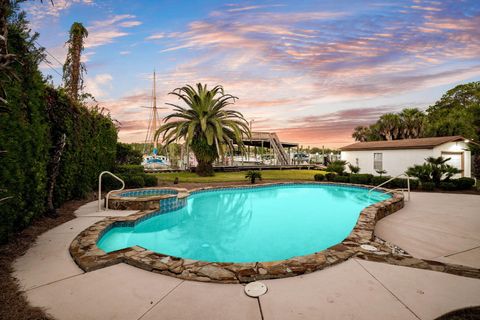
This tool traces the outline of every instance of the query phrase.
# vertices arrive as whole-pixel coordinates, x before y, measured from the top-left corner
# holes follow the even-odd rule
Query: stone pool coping
[[[106,231],[115,226],[122,225],[131,225],[148,218],[153,215],[156,211],[143,211],[124,217],[109,217],[94,224],[80,233],[71,243],[69,251],[74,260],[82,270],[88,272],[123,262],[146,270],[187,280],[226,283],[242,283],[266,279],[284,278],[312,272],[345,261],[354,256],[364,260],[381,261],[393,264],[452,273],[475,277],[480,277],[476,272],[470,273],[468,268],[417,259],[405,254],[395,254],[388,245],[375,241],[374,230],[377,221],[403,208],[404,204],[404,198],[402,193],[382,188],[378,191],[392,193],[392,198],[370,205],[362,210],[355,226],[349,236],[340,243],[325,250],[308,255],[293,257],[289,259],[269,262],[237,263],[225,263],[209,262],[186,259],[157,253],[138,246],[107,253],[98,248],[97,242]],[[281,182],[264,184],[258,186],[246,185],[219,187],[209,187],[192,189],[190,193],[207,190],[246,188],[277,185],[298,184],[318,184],[349,187],[372,188],[369,186],[341,183],[307,182]],[[371,244],[380,250],[373,253],[361,248],[361,244]]]

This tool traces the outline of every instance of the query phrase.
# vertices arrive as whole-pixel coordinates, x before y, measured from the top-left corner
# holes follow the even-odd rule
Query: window
[[[373,166],[375,171],[382,171],[383,169],[383,154],[381,153],[374,153],[374,166]]]

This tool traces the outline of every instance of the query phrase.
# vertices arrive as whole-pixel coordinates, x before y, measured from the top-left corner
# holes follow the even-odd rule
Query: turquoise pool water
[[[374,192],[369,196],[367,189],[343,186],[310,184],[284,185],[239,189],[227,189],[195,193],[189,196],[187,205],[180,209],[155,216],[141,222],[132,227],[115,227],[106,232],[97,244],[102,250],[109,252],[137,245],[159,253],[185,258],[213,262],[260,262],[286,259],[295,256],[311,254],[339,243],[348,236],[355,225],[361,210],[369,205],[390,198],[386,193]]]

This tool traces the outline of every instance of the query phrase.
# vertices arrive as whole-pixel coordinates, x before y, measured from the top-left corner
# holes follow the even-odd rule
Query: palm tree
[[[388,113],[381,116],[377,123],[379,128],[380,134],[387,140],[395,140],[400,137],[401,127],[401,123],[400,118],[398,114]]]
[[[256,170],[251,170],[247,172],[245,176],[246,179],[250,179],[251,184],[254,184],[257,178],[260,180],[262,180],[262,176],[260,171]]]
[[[240,148],[244,148],[242,136],[251,136],[248,123],[240,112],[226,109],[227,106],[233,104],[237,98],[229,94],[225,94],[222,86],[218,85],[209,91],[206,85],[198,83],[196,88],[189,85],[175,89],[171,94],[176,96],[185,103],[187,107],[166,103],[174,107],[173,113],[164,118],[165,124],[158,129],[155,135],[156,140],[162,133],[165,146],[184,138],[187,146],[191,147],[198,161],[196,171],[198,175],[203,176],[213,175],[213,162],[224,154],[226,148],[233,150],[233,144],[237,144]]]
[[[425,114],[421,111],[416,108],[404,108],[399,115],[402,125],[402,135],[401,133],[402,138],[409,139],[420,138],[423,134],[425,123]]]
[[[355,140],[356,141],[364,142],[368,140],[368,136],[370,132],[369,128],[365,126],[358,126],[354,128],[354,133],[353,131],[352,136]]]
[[[81,61],[81,54],[84,48],[84,40],[88,35],[88,30],[80,23],[76,22],[71,25],[69,41],[65,42],[68,44],[68,50],[66,60],[63,69],[63,78],[65,86],[70,97],[75,100],[78,100],[78,94],[83,88],[83,74],[86,70],[85,67]]]

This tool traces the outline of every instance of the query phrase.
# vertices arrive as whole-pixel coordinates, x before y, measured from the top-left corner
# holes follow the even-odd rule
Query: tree
[[[445,93],[441,99],[427,109],[428,116],[427,136],[457,135],[461,135],[471,140],[478,140],[480,136],[480,81],[459,85]],[[478,152],[478,148],[471,151]]]
[[[358,126],[354,128],[354,133],[353,131],[352,136],[355,140],[355,141],[364,142],[368,140],[368,135],[369,137],[370,132],[369,128],[365,126]]]
[[[413,139],[422,137],[425,125],[425,114],[421,111],[416,108],[406,108],[401,111],[399,115],[401,124],[401,137],[405,139]]]
[[[237,98],[229,94],[225,94],[222,86],[217,85],[209,91],[206,85],[198,83],[196,88],[189,85],[175,89],[171,94],[176,96],[185,103],[186,107],[168,103],[175,108],[173,113],[165,117],[165,124],[158,129],[155,135],[156,140],[162,134],[165,146],[183,139],[196,156],[198,163],[196,171],[198,175],[203,176],[213,175],[213,162],[221,156],[228,149],[233,152],[233,144],[237,144],[240,148],[244,147],[243,140],[244,136],[250,137],[250,132],[248,123],[240,112],[225,108],[234,103]]]
[[[399,139],[399,135],[402,130],[402,126],[400,117],[398,114],[390,113],[382,115],[377,123],[379,130],[380,134],[387,140],[394,140]]]
[[[70,97],[75,100],[78,100],[79,96],[79,92],[83,89],[83,73],[87,71],[81,60],[81,54],[84,49],[84,40],[88,35],[88,30],[80,23],[76,22],[71,25],[69,40],[65,43],[69,45],[66,60],[63,69],[63,78],[65,87]]]

